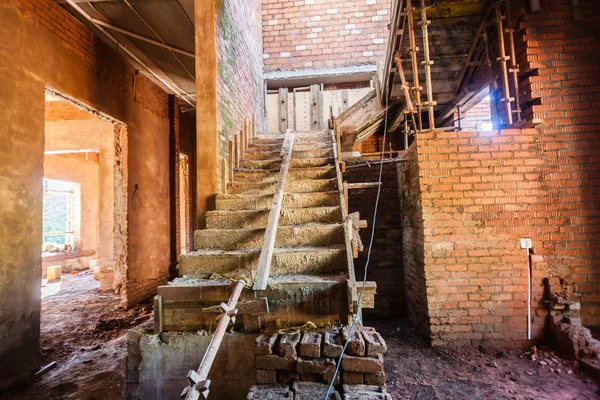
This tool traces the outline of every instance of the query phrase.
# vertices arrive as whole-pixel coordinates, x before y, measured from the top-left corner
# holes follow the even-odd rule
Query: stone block
[[[297,351],[297,346],[300,341],[301,337],[301,333],[296,333],[292,334],[281,334],[278,349],[279,354],[283,357],[290,358],[295,358],[298,356]]]
[[[328,384],[319,383],[311,382],[295,382],[292,387],[292,390],[295,394],[295,400],[307,400],[324,399],[326,395],[329,388]],[[328,397],[326,397],[330,400],[341,400],[339,393],[334,389],[332,389]]]
[[[295,382],[300,380],[300,375],[298,372],[294,371],[281,370],[277,370],[277,382],[280,383],[285,383],[287,384]]]
[[[253,350],[253,355],[269,355],[273,354],[276,341],[278,337],[278,334],[262,334],[255,339]]]
[[[257,369],[256,374],[256,382],[259,384],[269,384],[276,383],[277,381],[277,371],[275,370]]]
[[[384,372],[383,361],[383,357],[380,355],[373,357],[358,357],[354,356],[344,355],[341,366],[342,370],[346,371],[368,373],[375,373]]]
[[[297,371],[303,374],[317,374],[321,375],[326,372],[334,370],[336,365],[333,359],[326,358],[316,359],[308,359],[298,358],[297,367]]]
[[[303,335],[299,347],[301,357],[314,358],[319,358],[321,355],[321,351],[322,333],[318,332],[305,332]]]
[[[290,391],[288,385],[278,385],[280,384],[266,385],[260,384],[258,385],[254,385],[250,390],[247,396],[246,400],[294,400],[294,393]]]
[[[340,357],[342,353],[343,347],[342,341],[341,337],[337,334],[330,332],[325,332],[323,339],[323,356],[336,359]]]
[[[364,376],[364,383],[367,385],[384,386],[385,384],[385,373],[381,372],[377,373],[365,373]]]
[[[364,373],[358,372],[346,371],[342,371],[342,381],[344,384],[355,385],[360,384],[364,384]]]
[[[348,341],[348,344],[346,348],[346,353],[350,355],[357,356],[365,356],[366,352],[366,348],[364,340],[362,334],[357,329],[353,329],[351,333],[349,327],[347,327],[342,329],[342,333],[343,341]]]
[[[51,266],[47,267],[47,278],[49,282],[54,281],[60,280],[62,275],[62,266],[58,265],[56,266]]]
[[[378,332],[372,331],[364,331],[362,333],[366,346],[366,355],[370,356],[374,356],[385,353],[387,351],[387,347],[384,340]]]
[[[288,358],[282,357],[275,355],[260,355],[256,357],[256,367],[259,369],[278,370],[282,370],[295,371],[297,367],[297,363],[296,359],[292,358]]]
[[[392,398],[384,387],[371,385],[349,385],[343,384],[343,400],[392,400]]]

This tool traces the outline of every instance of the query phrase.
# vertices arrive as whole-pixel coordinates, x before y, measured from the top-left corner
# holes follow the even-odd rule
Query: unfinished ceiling
[[[191,106],[194,102],[195,84],[195,69],[194,0],[93,0],[89,1],[75,0],[59,0],[60,4],[85,25],[92,29],[101,38],[114,47],[117,43],[109,37],[112,36],[124,48],[123,50],[140,70],[148,73],[153,80],[169,93],[178,95]]]
[[[449,0],[437,1],[424,1],[427,7],[427,17],[430,22],[428,29],[430,58],[434,62],[431,68],[433,98],[437,103],[435,110],[442,110],[455,99],[461,73],[465,67],[473,42],[477,35],[477,31],[488,7],[488,0]],[[408,83],[414,82],[411,59],[408,23],[403,13],[397,12],[391,24],[391,29],[395,29],[397,34],[395,39],[390,40],[387,54],[386,69],[388,77],[384,76],[382,80],[387,83],[384,88],[392,87],[388,95],[390,104],[404,103],[400,77],[392,56],[398,52],[402,61],[402,66]],[[412,5],[416,9],[413,15],[415,42],[418,49],[417,57],[419,61],[418,67],[420,86],[425,89],[425,70],[421,63],[423,59],[423,33],[420,22],[421,18],[419,10],[421,6],[421,1],[413,1]],[[405,7],[407,1],[397,1],[394,7],[400,7],[400,2]]]

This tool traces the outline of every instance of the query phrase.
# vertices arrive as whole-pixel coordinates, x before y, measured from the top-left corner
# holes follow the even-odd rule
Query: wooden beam
[[[310,130],[320,130],[321,112],[321,106],[320,87],[317,83],[316,85],[310,85]]]
[[[274,249],[276,235],[284,197],[284,191],[290,163],[295,136],[288,128],[281,151],[282,161],[278,178],[266,228],[262,247],[258,262],[258,268],[253,286],[253,290],[266,290],[269,278]]]
[[[288,116],[288,88],[280,88],[279,91],[279,131],[283,133],[287,131],[289,127]]]

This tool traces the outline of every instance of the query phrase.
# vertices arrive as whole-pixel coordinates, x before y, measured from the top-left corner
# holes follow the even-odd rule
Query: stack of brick
[[[275,384],[269,385],[259,384],[252,387],[247,397],[247,400],[283,400],[287,399],[302,400],[306,400],[323,399],[327,395],[328,385],[320,383],[306,382],[294,382],[291,386],[284,384]],[[379,386],[365,385],[343,385],[341,394],[333,388],[326,399],[330,400],[391,400],[392,398],[383,387]]]
[[[257,375],[257,384],[264,384],[282,383],[287,384],[298,381],[328,383],[334,380],[334,384],[367,384],[381,386],[385,385],[385,377],[383,365],[383,354],[387,349],[383,338],[373,328],[360,327],[353,329],[341,366],[341,375],[337,374],[334,379],[336,364],[342,354],[343,344],[348,337],[348,328],[336,329],[325,331],[313,331],[290,333],[263,334],[256,339],[253,351],[256,357]]]

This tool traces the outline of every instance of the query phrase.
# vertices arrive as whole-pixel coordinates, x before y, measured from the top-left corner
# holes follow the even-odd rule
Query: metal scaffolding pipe
[[[435,130],[435,120],[434,111],[433,107],[437,104],[433,100],[431,72],[431,66],[434,62],[430,60],[428,31],[428,26],[431,22],[427,18],[424,0],[421,0],[421,22],[423,34],[423,45],[424,59],[423,63],[425,67],[425,72],[427,91],[427,104],[429,119],[429,130]]]
[[[507,60],[510,60],[510,57],[506,56],[503,25],[502,20],[503,18],[500,11],[500,6],[496,4],[495,7],[495,13],[497,29],[498,43],[500,55],[497,59],[500,63],[502,72],[503,90],[504,96],[501,100],[505,105],[505,109],[507,116],[507,121],[508,125],[512,125],[513,121],[512,114],[511,101],[508,75]]]
[[[128,30],[111,24],[97,19],[92,17],[90,20],[93,24],[97,26],[101,26],[115,31],[141,40],[163,48],[185,55],[190,57],[195,58],[195,54],[179,48],[163,43],[147,37]]]
[[[101,26],[95,25],[97,29],[101,31],[106,37],[114,43],[136,62],[146,70],[150,74],[165,86],[181,97],[186,103],[195,108],[195,104],[189,99],[190,96],[183,90],[179,88],[173,83],[168,82],[168,81],[160,76],[155,72],[145,63],[125,46],[118,41],[113,35]],[[76,11],[86,19],[92,23],[92,17],[73,0],[66,0],[67,3]]]
[[[412,66],[414,87],[412,89],[415,94],[415,103],[417,108],[418,118],[418,127],[419,131],[423,130],[421,109],[422,105],[421,100],[421,93],[422,89],[419,82],[417,53],[419,49],[416,44],[414,29],[413,12],[412,2],[408,1],[406,10],[409,32],[409,36],[410,46],[409,51],[411,55],[411,60]]]

